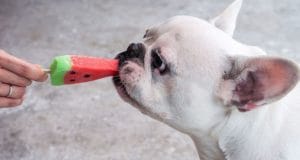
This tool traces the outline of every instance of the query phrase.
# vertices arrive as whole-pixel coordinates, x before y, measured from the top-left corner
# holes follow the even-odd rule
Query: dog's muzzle
[[[145,65],[144,64],[144,60],[146,49],[144,45],[145,44],[139,43],[131,43],[128,47],[126,51],[120,53],[114,58],[119,60],[119,72],[122,68],[122,67],[129,63],[127,62],[130,61],[131,61],[141,66]],[[113,77],[113,84],[114,82],[115,86],[118,86],[122,88],[123,92],[127,94],[127,93],[124,88],[125,88],[121,81],[120,77],[121,76],[117,75]]]
[[[126,68],[124,68],[129,61],[137,64],[141,66],[142,68],[144,65],[144,60],[146,49],[146,47],[141,43],[133,43],[129,45],[126,51],[120,53],[114,58],[119,60],[119,74],[121,70],[124,69],[123,73],[126,72]],[[115,75],[112,79],[115,86],[117,90],[120,95],[124,100],[129,102],[133,104],[138,104],[128,93],[124,84],[124,83],[121,78],[120,75]],[[128,66],[127,69],[128,71]]]

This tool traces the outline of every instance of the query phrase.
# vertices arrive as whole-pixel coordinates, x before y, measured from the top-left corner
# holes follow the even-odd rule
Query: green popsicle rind
[[[72,66],[71,57],[68,55],[64,55],[66,56],[61,56],[55,57],[51,64],[50,69],[51,84],[56,86],[65,84],[64,83],[64,77],[66,73],[66,72],[70,71],[70,70]]]

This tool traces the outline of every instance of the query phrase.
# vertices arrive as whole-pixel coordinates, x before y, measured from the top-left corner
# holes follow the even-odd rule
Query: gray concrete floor
[[[53,87],[48,83],[37,83],[30,87],[27,93],[25,103],[20,107],[13,109],[0,109],[0,160],[151,160],[155,159],[164,160],[196,160],[197,156],[192,143],[188,137],[166,126],[143,115],[132,107],[122,102],[115,91],[109,78],[80,85],[57,87]],[[112,57],[126,48],[129,43],[141,40],[146,27],[175,15],[184,14],[202,17],[206,19],[215,15],[225,7],[232,0],[176,0],[172,1],[166,0],[153,1],[149,0],[114,0],[110,1],[100,0],[0,0],[0,47],[19,57],[44,66],[48,66],[54,56],[73,53],[95,56]],[[299,45],[300,29],[300,0],[244,0],[235,38],[246,43],[260,46],[271,54],[279,55],[300,61],[300,49]]]

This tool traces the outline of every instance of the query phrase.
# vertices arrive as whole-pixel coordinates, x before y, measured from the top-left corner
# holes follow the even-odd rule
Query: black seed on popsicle
[[[75,82],[75,79],[72,79],[69,81],[74,82]]]
[[[70,71],[70,74],[76,74],[76,72],[74,71]]]
[[[84,78],[88,78],[92,75],[87,74],[86,75],[85,73]]]

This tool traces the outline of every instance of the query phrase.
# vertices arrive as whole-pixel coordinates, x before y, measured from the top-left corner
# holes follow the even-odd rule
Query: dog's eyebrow
[[[143,37],[145,39],[150,39],[155,36],[155,31],[152,29],[147,29]]]
[[[145,32],[144,36],[143,37],[143,38],[147,38],[148,36],[149,30],[148,28]]]

